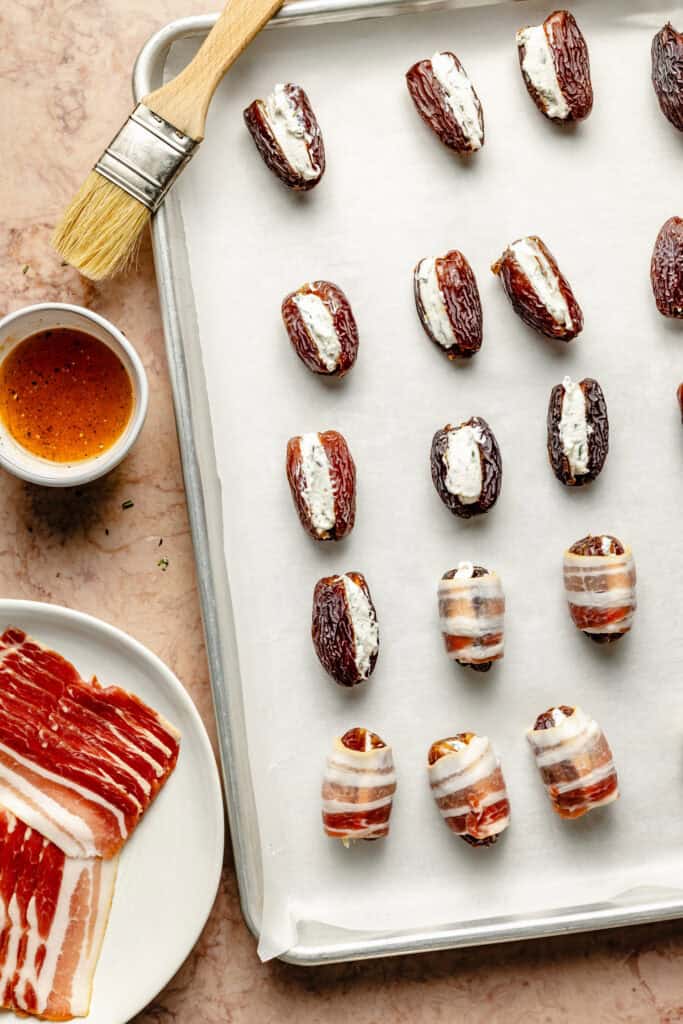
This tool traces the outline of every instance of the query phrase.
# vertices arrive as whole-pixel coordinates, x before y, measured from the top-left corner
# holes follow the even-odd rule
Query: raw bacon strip
[[[548,710],[539,716],[527,735],[534,752],[537,765],[554,809],[562,818],[578,818],[594,808],[613,802],[619,795],[617,775],[610,747],[599,725],[578,707],[560,706]]]
[[[510,810],[506,787],[498,759],[488,738],[471,733],[464,733],[435,742],[431,747],[428,756],[428,769],[430,785],[437,805],[448,827],[472,846],[492,845],[509,824]]]
[[[438,602],[441,630],[448,656],[459,663],[481,670],[487,670],[493,661],[503,657],[503,631],[505,600],[501,582],[497,574],[467,562],[461,562],[457,570],[449,570],[440,581],[438,589]]]
[[[389,820],[396,783],[391,749],[375,734],[363,728],[355,728],[335,740],[333,752],[328,759],[322,790],[323,807],[322,814],[324,830],[328,836],[342,839],[345,846],[353,839],[371,840],[386,836],[389,831]]]
[[[179,749],[179,733],[135,696],[117,687],[102,687],[96,679],[86,683],[68,661],[34,641],[18,628],[8,628],[0,639],[0,803],[71,857],[112,856],[120,849],[175,766]]]
[[[59,1021],[87,1015],[89,1009],[93,976],[106,926],[114,887],[118,857],[105,861],[99,858],[79,859],[65,857],[61,850],[6,811],[0,808],[0,1004],[3,1008]]]
[[[617,639],[629,631],[637,605],[635,592],[636,572],[631,549],[625,546],[619,553],[577,554],[570,549],[564,553],[564,586],[571,616],[576,626],[589,636],[605,641]]]

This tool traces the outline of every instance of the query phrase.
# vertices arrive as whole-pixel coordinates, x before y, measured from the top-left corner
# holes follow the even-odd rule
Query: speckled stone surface
[[[130,71],[140,47],[153,31],[173,18],[206,10],[198,0],[8,0],[0,6],[0,136],[2,143],[0,255],[0,314],[39,300],[81,302],[115,321],[136,344],[150,377],[151,399],[148,421],[133,455],[106,480],[70,494],[45,491],[0,475],[0,586],[4,595],[61,603],[98,615],[135,635],[168,662],[190,691],[214,737],[193,562],[149,241],[143,244],[136,273],[100,287],[86,283],[51,252],[47,240],[58,213],[131,108]],[[431,1024],[466,1021],[470,1024],[504,1024],[576,1021],[672,1024],[683,1019],[683,925],[678,922],[608,933],[311,970],[257,962],[254,942],[241,919],[233,870],[228,856],[216,905],[197,948],[163,993],[136,1020],[136,1024],[264,1024],[289,1020],[302,1024]]]

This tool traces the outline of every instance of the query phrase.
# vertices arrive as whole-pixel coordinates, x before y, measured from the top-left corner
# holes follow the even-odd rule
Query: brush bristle
[[[61,257],[90,279],[100,280],[121,271],[134,259],[141,233],[150,217],[150,211],[140,202],[93,170],[65,212],[53,235],[52,244]]]

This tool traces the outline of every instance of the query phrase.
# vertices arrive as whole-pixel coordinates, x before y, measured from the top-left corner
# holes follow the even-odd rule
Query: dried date
[[[316,541],[339,540],[351,533],[355,520],[356,502],[356,474],[355,465],[345,438],[338,432],[332,430],[319,433],[307,433],[290,439],[287,446],[286,471],[293,500],[302,526]]]
[[[609,427],[606,403],[603,392],[598,382],[590,377],[575,383],[566,376],[562,383],[552,389],[549,403],[547,421],[547,446],[550,463],[557,479],[567,486],[581,486],[594,480],[602,470],[608,453],[609,443]]]
[[[561,272],[552,254],[541,239],[536,236],[528,236],[511,243],[491,269],[499,277],[514,310],[525,323],[547,337],[568,342],[577,336],[583,328],[583,315],[569,283]]]
[[[593,96],[588,49],[585,39],[572,14],[564,9],[552,13],[541,25],[526,27],[518,31],[516,38],[521,71],[529,94],[540,111],[551,120],[557,123],[577,122],[586,118],[592,110]]]
[[[431,448],[431,470],[434,486],[442,501],[453,514],[463,518],[467,518],[488,512],[498,499],[502,482],[502,461],[497,441],[487,422],[483,418],[475,416],[457,426],[447,425],[435,433]]]
[[[677,32],[669,22],[654,36],[651,47],[652,77],[653,86],[662,112],[672,125],[683,132],[683,34]]]
[[[365,577],[358,572],[350,572],[337,576],[326,577],[318,581],[314,591],[312,621],[312,638],[314,647],[321,664],[327,673],[341,686],[352,687],[366,680],[374,670],[379,651],[379,633],[376,612]]]
[[[668,219],[662,227],[657,237],[652,255],[650,271],[651,283],[657,308],[662,315],[671,318],[683,319],[683,219],[675,216]]]
[[[475,275],[469,263],[462,253],[457,250],[451,250],[442,257],[430,257],[421,260],[414,269],[414,291],[416,307],[420,321],[428,337],[444,350],[449,359],[468,358],[475,354],[482,345],[483,323],[481,302]]]
[[[320,280],[305,284],[296,291],[289,294],[282,302],[282,317],[293,348],[301,360],[311,372],[341,378],[350,370],[356,360],[359,342],[357,325],[349,302],[343,291],[331,282]]]
[[[483,111],[479,98],[458,57],[452,51],[436,52],[432,57],[418,62],[411,67],[406,74],[407,86],[416,108],[423,121],[431,128],[443,144],[462,155],[478,151],[484,144],[485,135]]]
[[[276,85],[266,100],[256,99],[243,112],[244,120],[261,155],[268,168],[287,186],[298,191],[307,191],[318,184],[325,170],[325,150],[321,131],[307,95],[300,86],[290,83]]]

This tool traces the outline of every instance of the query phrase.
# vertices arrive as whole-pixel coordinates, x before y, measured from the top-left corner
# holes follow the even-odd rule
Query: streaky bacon
[[[354,728],[335,740],[332,753],[328,758],[322,786],[322,817],[324,831],[328,836],[341,839],[345,846],[355,839],[372,840],[387,836],[389,832],[389,821],[396,784],[392,750],[375,734],[364,728]]]
[[[0,807],[0,1007],[56,1021],[70,1020],[75,1016],[85,1016],[89,1010],[93,977],[108,918],[114,888],[118,857],[107,860],[96,858],[81,859],[66,857],[59,848]]]
[[[119,851],[174,768],[179,754],[179,732],[137,697],[116,686],[102,687],[96,679],[86,683],[67,659],[37,643],[18,628],[9,627],[0,638],[0,803],[71,857],[112,857]]]
[[[534,753],[538,769],[555,812],[562,817],[569,819],[577,818],[596,808],[613,802],[619,795],[618,778],[610,746],[598,723],[580,708],[563,705],[544,712],[536,721],[535,726],[526,733]]]
[[[431,790],[441,814],[450,830],[472,845],[492,845],[509,824],[510,808],[506,787],[499,760],[488,738],[471,733],[463,733],[433,743],[428,753],[428,771]]]

